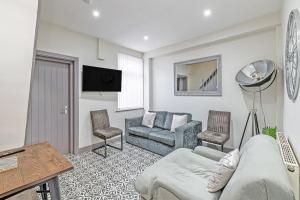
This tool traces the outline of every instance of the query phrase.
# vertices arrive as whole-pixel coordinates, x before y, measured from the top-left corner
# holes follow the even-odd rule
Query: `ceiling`
[[[260,16],[279,11],[281,6],[282,0],[93,0],[91,4],[87,4],[82,0],[42,0],[41,18],[46,21],[80,32],[93,36],[98,37],[129,48],[144,52],[187,40],[219,30]],[[203,11],[210,8],[212,13],[210,17],[203,17]],[[95,8],[101,13],[99,18],[94,18],[92,13]],[[146,34],[150,39],[146,41],[143,39]]]

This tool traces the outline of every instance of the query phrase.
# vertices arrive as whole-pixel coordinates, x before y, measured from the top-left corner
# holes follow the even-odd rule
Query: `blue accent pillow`
[[[157,111],[159,112],[150,111],[156,113],[156,115],[154,123],[154,127],[164,128],[165,123],[166,119],[167,113],[166,111]]]

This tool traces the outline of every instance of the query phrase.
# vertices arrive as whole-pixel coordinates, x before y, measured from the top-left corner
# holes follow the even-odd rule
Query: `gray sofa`
[[[283,163],[278,145],[274,139],[268,136],[263,135],[259,135],[250,139],[244,146],[241,151],[241,157],[237,168],[233,175],[223,190],[213,193],[208,192],[206,188],[211,171],[216,167],[217,163],[225,154],[221,152],[201,146],[196,147],[194,151],[182,148],[175,151],[160,160],[152,166],[148,168],[136,179],[135,186],[137,192],[141,195],[141,199],[154,200],[251,200],[294,200],[295,198],[290,182]]]
[[[202,131],[202,123],[199,121],[192,121],[192,115],[188,113],[174,113],[163,111],[157,111],[155,120],[153,128],[149,128],[142,125],[142,116],[137,118],[125,119],[125,136],[126,142],[134,145],[148,150],[161,155],[166,155],[174,150],[178,148],[188,148],[192,149],[196,147],[198,143],[197,134]],[[175,129],[175,133],[170,132],[172,120],[174,114],[179,115],[188,115],[188,124]]]

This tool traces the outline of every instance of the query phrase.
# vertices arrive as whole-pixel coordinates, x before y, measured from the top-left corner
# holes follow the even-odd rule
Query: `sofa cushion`
[[[174,146],[175,144],[175,135],[171,133],[171,132],[167,130],[162,130],[164,131],[155,132],[151,132],[149,135],[149,139],[165,144],[170,146]]]
[[[177,115],[187,115],[187,121],[188,123],[192,121],[192,115],[189,113],[175,113],[168,112],[166,118],[165,123],[163,128],[168,130],[172,129],[171,128],[173,117],[174,114]]]
[[[224,189],[219,200],[251,199],[269,199],[273,200],[294,199],[294,197],[290,183],[282,160],[280,151],[277,142],[272,137],[264,135],[258,135],[251,138],[244,146],[241,151],[241,157],[237,169]]]
[[[156,117],[154,123],[154,127],[163,128],[164,128],[165,123],[166,119],[167,113],[166,111],[150,111],[156,113]]]
[[[130,134],[146,138],[148,138],[149,134],[149,133],[154,132],[162,131],[162,129],[158,128],[152,128],[141,126],[137,126],[139,127],[131,127],[128,129]]]
[[[210,174],[210,170],[216,167],[217,162],[193,153],[190,149],[181,148],[164,157],[150,167],[146,168],[142,174],[136,178],[135,188],[139,194],[146,199],[152,199],[153,195],[157,190],[159,188],[164,188],[172,193],[177,196],[178,199],[185,200],[197,199],[198,200],[218,200],[220,195],[220,191],[215,193],[211,193],[206,190],[206,187],[208,182],[208,178]]]

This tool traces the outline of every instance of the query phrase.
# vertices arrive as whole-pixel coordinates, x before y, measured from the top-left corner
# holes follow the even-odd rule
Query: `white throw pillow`
[[[187,115],[173,115],[172,123],[171,128],[171,132],[175,132],[175,130],[176,128],[187,124]]]
[[[208,181],[207,190],[210,192],[216,192],[224,188],[232,176],[238,165],[240,158],[240,154],[238,149],[235,149],[227,154],[221,159],[217,165],[216,169],[213,172]]]
[[[153,128],[156,115],[156,113],[154,113],[146,112],[143,117],[142,124],[144,126],[151,128]]]

